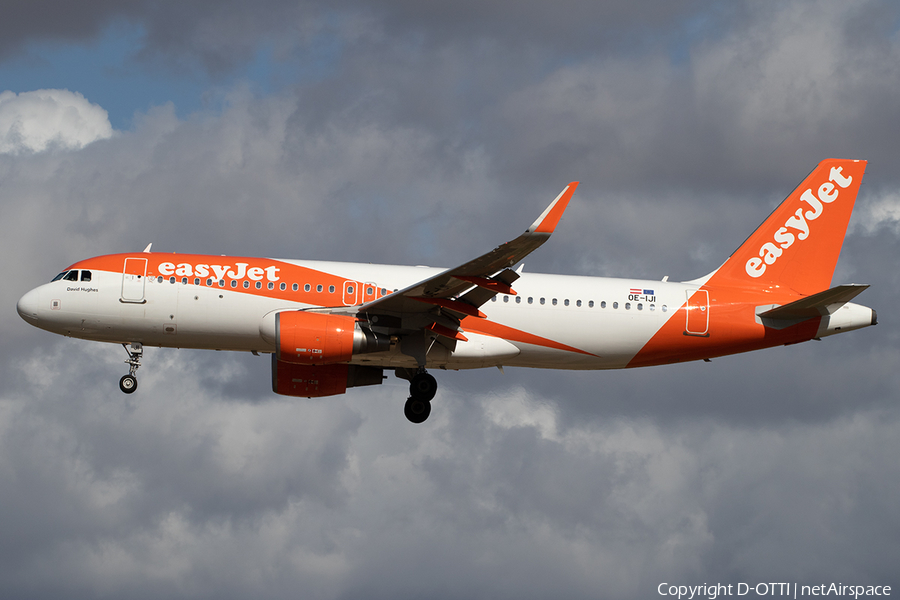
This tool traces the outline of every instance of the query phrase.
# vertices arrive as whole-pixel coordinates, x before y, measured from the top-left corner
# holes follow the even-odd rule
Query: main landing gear
[[[119,384],[120,390],[127,394],[133,393],[137,388],[138,383],[135,375],[137,370],[140,366],[140,362],[143,352],[142,343],[130,343],[130,350],[128,344],[122,344],[126,351],[129,355],[129,359],[124,362],[129,365],[129,374],[125,375],[120,379]]]
[[[427,373],[422,367],[410,380],[410,396],[406,402],[404,409],[404,413],[408,420],[414,423],[422,423],[429,417],[431,410],[431,401],[435,396],[437,389],[437,383],[434,377]]]

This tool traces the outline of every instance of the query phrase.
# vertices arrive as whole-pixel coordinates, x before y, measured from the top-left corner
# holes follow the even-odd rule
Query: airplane
[[[388,369],[410,384],[404,412],[409,421],[420,424],[429,417],[438,382],[427,369],[457,370],[490,367],[522,367],[583,370],[631,368],[699,360],[816,339],[877,324],[875,310],[850,302],[869,285],[830,285],[867,161],[830,159],[822,161],[719,268],[700,278],[682,282],[527,273],[517,264],[551,237],[579,183],[571,182],[522,235],[454,268],[157,253],[148,246],[143,251],[94,257],[71,264],[51,281],[28,292],[17,302],[17,311],[28,324],[69,337],[121,344],[128,354],[129,372],[119,380],[122,392],[135,393],[144,346],[241,351],[271,355],[272,390],[278,394],[309,398],[344,394],[348,388],[381,384]]]

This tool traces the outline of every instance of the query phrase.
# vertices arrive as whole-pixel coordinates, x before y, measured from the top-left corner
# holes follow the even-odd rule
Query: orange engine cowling
[[[348,362],[355,354],[390,350],[390,338],[374,334],[370,329],[362,329],[356,319],[349,316],[325,314],[302,311],[284,311],[275,314],[276,359],[282,362],[301,365],[331,365]]]
[[[277,360],[273,355],[272,362],[272,386],[275,393],[283,395],[305,397],[318,397],[342,394],[350,387],[381,384],[383,377],[383,369],[375,367],[366,367],[346,364],[310,365],[295,364]]]

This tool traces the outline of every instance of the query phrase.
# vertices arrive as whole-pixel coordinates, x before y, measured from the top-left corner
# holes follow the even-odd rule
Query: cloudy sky
[[[0,325],[0,596],[14,598],[650,598],[660,584],[788,582],[900,586],[896,562],[900,548],[900,318],[892,310],[900,289],[900,6],[886,0],[799,2],[610,1],[426,2],[404,0],[39,2],[7,1],[0,25],[0,243],[6,318]],[[124,396],[117,387],[125,356],[122,348],[60,338],[28,326],[14,312],[16,299],[80,258],[153,246],[154,250],[453,266],[521,233],[569,180],[583,182],[552,240],[526,260],[526,271],[689,280],[715,269],[819,161],[832,156],[870,161],[833,283],[870,283],[859,301],[879,310],[879,326],[811,343],[711,361],[622,372],[573,373],[516,369],[437,373],[440,389],[430,421],[414,427],[401,415],[406,385],[398,379],[326,400],[291,399],[272,395],[266,358],[214,352],[147,349],[137,394]]]

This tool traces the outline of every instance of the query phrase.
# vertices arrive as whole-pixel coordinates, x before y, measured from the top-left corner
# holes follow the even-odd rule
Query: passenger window
[[[576,305],[577,307],[581,307],[582,306],[582,302],[580,299],[576,301]]]
[[[231,286],[232,288],[236,288],[237,286],[237,282],[236,280],[232,280],[231,282]]]
[[[626,310],[630,310],[631,308],[631,303],[629,302],[625,304],[625,308]]]
[[[209,277],[206,281],[206,285],[208,286],[212,286],[212,281],[214,281],[210,278]]]
[[[593,308],[594,306],[594,302],[592,299],[588,304],[589,308]],[[605,302],[603,302],[602,304],[601,302],[601,307],[605,308]]]
[[[661,309],[662,311],[663,312],[667,312],[667,307],[666,305],[662,305]]]
[[[299,286],[297,283],[293,283],[295,284],[292,284],[292,291],[297,292],[299,288]]]
[[[372,287],[368,287],[366,290],[366,295],[371,296],[373,293],[374,295],[374,290]]]
[[[173,276],[172,275],[169,279],[170,284],[174,284],[176,282],[176,278]]]
[[[67,273],[63,279],[67,281],[78,281],[78,271],[76,270],[72,270]]]
[[[642,303],[638,303],[637,306],[637,310],[639,310],[639,311],[643,309],[643,307]]]
[[[280,285],[280,289],[281,291],[285,291],[287,286],[286,287],[286,283],[282,282]]]
[[[527,303],[529,304],[533,304],[533,297],[528,297]]]
[[[569,299],[565,299],[564,301],[564,305],[567,306],[569,306],[570,302]]]
[[[334,293],[335,289],[335,286],[331,285],[330,285],[328,289],[329,293]]]
[[[316,286],[316,291],[318,292],[322,292],[323,290],[323,286],[320,284]]]
[[[163,278],[160,274],[157,279],[158,283],[162,283],[163,282]]]
[[[613,302],[612,304],[612,308],[615,309],[619,308],[618,307],[618,302]]]
[[[200,281],[202,281],[198,278],[195,278],[194,281],[194,285],[200,285]]]
[[[497,299],[496,295],[491,298],[492,303],[497,301]]]
[[[304,287],[304,291],[306,292],[310,292],[311,288],[310,284],[305,284]]]
[[[606,301],[601,301],[600,306],[602,308],[606,308]]]
[[[188,282],[188,278],[186,277],[184,277],[181,279],[181,283],[186,285]]]
[[[522,299],[521,296],[516,296],[516,300],[515,300],[517,304],[520,304]]]
[[[243,286],[245,289],[249,288],[249,281],[245,280],[243,283]]]
[[[80,280],[83,282],[90,282],[92,278],[92,275],[91,271],[86,270],[82,270]]]
[[[261,289],[262,287],[262,286],[261,282],[257,281],[255,285],[256,289]]]
[[[540,304],[543,305],[545,304],[545,298],[543,297],[541,297],[539,301]]]
[[[654,304],[650,304],[649,306],[649,310],[652,311],[656,310],[655,309],[655,305]]]
[[[383,296],[387,294],[387,292],[386,288],[381,288],[381,295]]]
[[[508,295],[504,295],[503,300],[506,303],[508,303],[509,299],[509,297]]]
[[[556,306],[557,304],[557,300],[558,299],[554,298],[552,300],[552,305]]]
[[[347,286],[347,289],[346,287],[347,294],[353,294],[354,292],[354,290],[353,286]]]
[[[267,287],[268,287],[269,291],[270,290],[274,289],[274,284],[273,282],[269,282]]]

